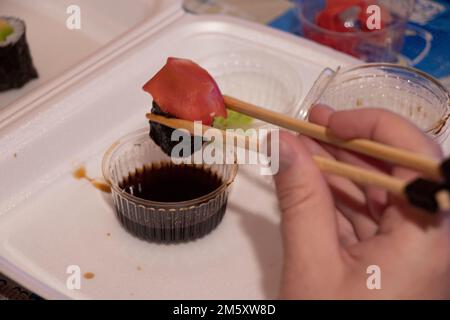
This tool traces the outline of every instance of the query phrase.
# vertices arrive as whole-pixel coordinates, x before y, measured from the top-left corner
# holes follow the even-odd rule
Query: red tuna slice
[[[151,94],[154,100],[160,107],[163,111],[181,119],[193,121],[201,121],[206,125],[210,125],[214,122],[214,117],[227,117],[227,113],[223,97],[217,84],[210,74],[204,69],[197,64],[189,60],[169,57],[167,61],[166,65],[151,79],[143,86],[143,90]]]

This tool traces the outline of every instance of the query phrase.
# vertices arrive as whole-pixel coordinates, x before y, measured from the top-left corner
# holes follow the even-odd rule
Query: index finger
[[[342,139],[347,140],[359,138],[373,140],[385,144],[430,156],[438,159],[442,158],[442,152],[438,144],[429,137],[412,123],[406,119],[389,111],[382,109],[361,109],[359,110],[351,110],[332,113],[328,121],[328,128],[338,137]]]

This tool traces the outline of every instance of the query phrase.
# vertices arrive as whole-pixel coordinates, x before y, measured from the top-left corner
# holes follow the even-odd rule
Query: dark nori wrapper
[[[8,90],[23,87],[28,82],[33,79],[38,78],[38,74],[33,64],[28,44],[26,40],[25,29],[24,32],[20,37],[17,42],[0,48],[0,92]]]
[[[174,147],[180,143],[179,141],[171,141],[172,133],[176,130],[169,127],[150,121],[150,136],[153,141],[161,148],[163,152],[172,157],[172,151]],[[191,136],[191,154],[201,149],[203,142],[203,138]],[[153,114],[163,116],[170,118],[174,118],[173,116],[165,112],[160,108],[156,102],[153,102],[153,105],[151,111]],[[183,154],[184,157],[191,156],[188,154]]]

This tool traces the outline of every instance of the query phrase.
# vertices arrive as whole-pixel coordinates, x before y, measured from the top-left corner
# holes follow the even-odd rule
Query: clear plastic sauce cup
[[[220,178],[221,184],[216,190],[197,198],[178,202],[158,202],[140,198],[125,191],[122,186],[124,180],[140,171],[165,163],[170,163],[171,159],[149,138],[149,129],[145,128],[125,136],[111,146],[104,156],[102,165],[103,175],[105,179],[110,185],[118,219],[126,230],[137,237],[151,242],[164,243],[175,243],[196,240],[208,234],[218,226],[222,219],[226,210],[228,195],[238,170],[238,164],[208,164],[195,165],[207,170]],[[169,188],[180,188],[176,184]]]
[[[449,103],[450,95],[447,89],[437,80],[427,74],[415,69],[393,64],[373,63],[341,69],[335,72],[328,69],[323,72],[307,96],[298,112],[297,117],[306,119],[311,105],[318,103],[328,105],[337,111],[344,110],[366,108],[383,108],[403,116],[411,121],[425,132],[441,143],[445,140],[449,132],[449,126],[450,108]]]

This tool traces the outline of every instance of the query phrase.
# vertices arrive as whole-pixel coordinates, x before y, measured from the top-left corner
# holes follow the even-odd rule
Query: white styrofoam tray
[[[146,243],[126,233],[116,220],[110,197],[92,188],[88,182],[75,180],[71,173],[80,164],[85,164],[90,176],[101,176],[100,163],[105,149],[124,134],[147,125],[144,115],[148,112],[151,100],[140,88],[164,63],[168,56],[186,57],[200,62],[206,58],[226,52],[264,52],[289,64],[299,75],[304,96],[323,68],[356,63],[354,59],[308,41],[265,27],[226,17],[197,17],[179,13],[176,19],[165,19],[167,23],[156,32],[155,21],[141,26],[119,42],[112,44],[81,66],[60,77],[46,96],[39,95],[19,104],[12,105],[0,120],[0,270],[45,298],[136,298],[247,299],[274,298],[277,294],[281,263],[278,209],[271,182],[258,175],[258,167],[242,166],[231,195],[226,216],[218,229],[205,238],[191,243],[167,246]],[[82,290],[68,290],[66,286],[66,268],[78,264],[83,272],[92,272],[96,277],[91,280],[82,279]]]
[[[119,0],[3,0],[0,3],[0,16],[16,16],[25,21],[27,28],[27,36],[34,63],[39,73],[39,79],[31,82],[19,90],[12,90],[0,93],[0,109],[29,93],[78,63],[115,38],[122,35],[135,26],[147,19],[151,19],[160,13],[168,9],[171,5],[181,6],[181,0],[137,0],[131,1]],[[81,30],[69,30],[66,26],[66,20],[69,16],[66,11],[69,5],[77,5],[81,10]]]

